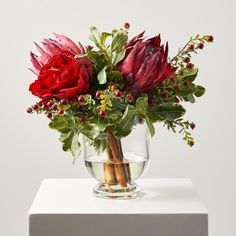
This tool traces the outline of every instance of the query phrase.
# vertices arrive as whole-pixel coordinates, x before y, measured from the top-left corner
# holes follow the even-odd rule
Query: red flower
[[[38,50],[40,54],[40,58],[31,52],[31,61],[34,67],[34,70],[32,70],[39,78],[30,85],[29,89],[33,94],[43,99],[50,99],[53,97],[60,99],[70,99],[75,97],[80,94],[84,94],[89,91],[91,82],[93,78],[93,72],[92,68],[91,63],[88,58],[74,58],[75,55],[85,53],[84,49],[81,44],[77,45],[71,40],[65,36],[56,34],[55,35],[58,40],[46,39],[42,42],[46,50],[43,50],[39,45],[35,43]]]
[[[157,87],[158,83],[173,75],[176,69],[171,66],[167,59],[168,55],[168,44],[164,45],[161,45],[160,35],[156,36],[145,41],[142,39],[144,32],[141,33],[129,41],[126,46],[127,50],[125,59],[119,64],[118,68],[121,72],[124,78],[126,87],[126,90],[138,93],[149,93]]]

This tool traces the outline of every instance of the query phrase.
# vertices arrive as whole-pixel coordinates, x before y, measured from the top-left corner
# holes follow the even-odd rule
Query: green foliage
[[[121,138],[126,136],[130,134],[132,130],[132,127],[134,123],[134,119],[135,117],[136,111],[135,107],[131,105],[127,105],[126,109],[118,124],[115,127],[115,135],[117,138]]]
[[[106,66],[98,73],[97,77],[100,85],[101,84],[105,84],[107,81],[107,77],[106,72],[107,66]]]
[[[165,120],[172,121],[184,115],[186,111],[183,107],[182,105],[174,103],[168,102],[170,103],[166,103],[149,106],[148,110],[148,114],[149,114],[152,116]]]
[[[194,67],[191,69],[186,68],[181,71],[182,72],[180,76],[179,75],[179,79],[183,81],[188,80],[186,81],[192,82],[196,79],[198,72],[198,68]]]
[[[205,88],[199,85],[198,84],[195,88],[194,94],[196,97],[200,97],[204,95],[205,91]]]

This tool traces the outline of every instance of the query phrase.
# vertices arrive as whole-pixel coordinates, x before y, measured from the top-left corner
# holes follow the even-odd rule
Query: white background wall
[[[57,133],[47,127],[48,120],[42,116],[28,115],[25,111],[26,107],[34,102],[35,98],[28,92],[28,86],[36,77],[26,69],[30,67],[29,56],[29,50],[35,50],[33,41],[39,42],[42,38],[51,36],[51,32],[63,33],[75,40],[80,40],[85,46],[88,42],[88,30],[91,25],[96,25],[99,29],[108,31],[115,27],[122,26],[124,22],[130,22],[132,36],[145,29],[148,35],[153,36],[161,31],[163,40],[168,40],[171,48],[170,55],[174,55],[178,48],[188,40],[189,36],[196,33],[211,34],[215,35],[215,43],[207,46],[201,54],[194,58],[194,62],[200,67],[199,82],[207,88],[206,96],[198,100],[187,113],[186,118],[193,119],[197,125],[197,129],[193,132],[196,139],[196,146],[190,150],[178,135],[174,135],[158,126],[157,135],[151,142],[151,154],[152,162],[145,177],[192,177],[202,199],[209,211],[210,236],[236,236],[235,219],[236,206],[235,181],[235,167],[236,163],[235,146],[235,132],[236,118],[234,93],[236,88],[235,67],[235,39],[236,35],[235,28],[235,1],[225,0],[206,1],[202,0],[195,1],[133,0],[117,1],[93,0],[87,1],[37,0],[6,1],[0,0],[0,139],[0,236],[20,236],[27,235],[27,211],[42,179],[50,177],[76,177],[89,177],[80,159],[73,168],[70,155],[61,151]]]

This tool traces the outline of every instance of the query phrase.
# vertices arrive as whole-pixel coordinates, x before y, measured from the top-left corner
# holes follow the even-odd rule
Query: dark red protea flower
[[[84,54],[85,50],[81,44],[77,45],[70,39],[63,35],[54,34],[58,40],[46,39],[42,42],[45,50],[40,47],[37,43],[35,43],[40,55],[39,57],[31,52],[31,61],[34,67],[34,70],[32,70],[39,78],[30,85],[29,89],[33,94],[43,99],[50,99],[54,97],[60,99],[70,99],[82,94],[89,92],[91,82],[93,78],[93,72],[91,63],[88,58],[75,58],[75,55],[80,54]]]
[[[149,93],[155,89],[160,82],[164,80],[168,77],[170,77],[174,74],[176,69],[172,67],[168,60],[168,44],[164,45],[161,45],[161,40],[160,35],[146,40],[142,39],[144,32],[141,33],[129,41],[126,46],[127,50],[125,59],[118,65],[118,69],[122,74],[125,80],[126,90],[136,93]]]

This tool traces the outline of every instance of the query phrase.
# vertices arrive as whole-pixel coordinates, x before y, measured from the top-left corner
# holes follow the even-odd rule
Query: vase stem
[[[124,158],[120,139],[116,139],[111,129],[107,129],[107,139],[106,148],[108,156],[108,160],[109,162],[104,164],[104,169],[106,182],[109,184],[119,184],[123,187],[127,187],[127,183],[131,182],[130,181],[130,168],[129,163],[124,163]]]

